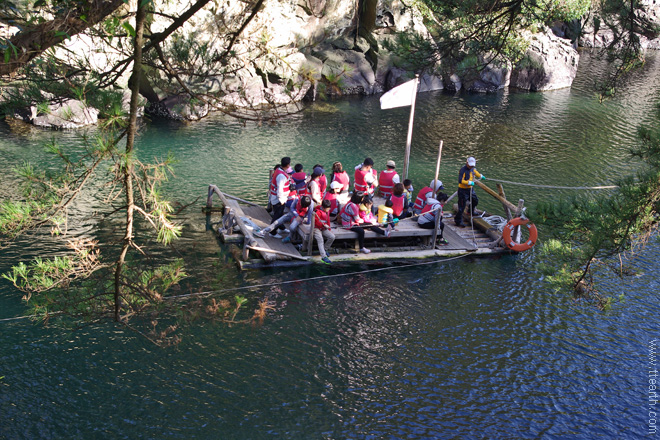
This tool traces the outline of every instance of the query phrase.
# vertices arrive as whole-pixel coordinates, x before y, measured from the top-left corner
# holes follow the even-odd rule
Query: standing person
[[[396,219],[403,219],[411,216],[409,209],[408,199],[405,193],[404,187],[402,183],[396,183],[393,188],[393,192],[390,198],[388,199],[392,201],[393,217]]]
[[[444,189],[442,181],[438,180],[432,180],[428,186],[421,189],[417,196],[413,209],[414,214],[420,214],[426,203],[427,198],[434,198],[437,191]]]
[[[291,177],[295,184],[296,192],[298,199],[307,193],[306,187],[307,181],[307,174],[303,170],[303,164],[296,164],[294,167],[294,172]]]
[[[392,160],[388,160],[386,164],[387,168],[380,173],[378,180],[380,193],[383,197],[387,197],[391,195],[395,184],[400,183],[400,178],[398,174],[395,169],[395,162]]]
[[[431,198],[427,199],[427,203],[418,219],[418,224],[421,228],[428,229],[435,229],[436,216],[439,216],[439,221],[438,226],[440,231],[438,243],[444,245],[449,243],[443,238],[444,228],[444,224],[442,219],[443,207],[448,197],[444,192],[439,192],[436,199]]]
[[[323,262],[327,264],[331,264],[326,248],[330,248],[335,240],[335,236],[331,230],[330,215],[331,204],[330,204],[329,200],[324,200],[321,206],[317,207],[314,212],[314,226],[313,233]],[[303,251],[306,250],[303,246]]]
[[[464,166],[460,169],[458,177],[458,210],[455,216],[455,224],[459,227],[464,227],[465,225],[463,221],[463,213],[468,202],[471,204],[471,212],[474,216],[474,210],[478,204],[478,199],[473,189],[475,179],[485,179],[485,176],[481,175],[476,169],[476,159],[473,157],[468,157]]]
[[[272,206],[272,216],[273,222],[275,222],[284,215],[285,205],[291,191],[291,187],[295,185],[287,171],[290,167],[291,160],[290,157],[282,157],[280,164],[275,170],[272,176],[270,184],[270,202]],[[275,237],[280,238],[276,228],[269,233]],[[279,225],[278,228],[284,230],[284,225]]]
[[[327,188],[327,179],[326,177],[324,168],[320,164],[316,164],[313,168],[313,172],[317,172],[320,176],[319,179],[319,183],[321,194],[325,193]]]
[[[354,192],[362,192],[369,197],[373,196],[375,189],[378,185],[377,176],[377,172],[373,167],[374,163],[371,158],[367,157],[362,164],[356,166],[354,178]]]

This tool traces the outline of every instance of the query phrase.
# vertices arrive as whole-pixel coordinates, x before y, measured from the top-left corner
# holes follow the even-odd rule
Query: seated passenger
[[[330,217],[330,200],[323,200],[322,205],[318,207],[314,210],[314,226],[313,233],[323,262],[327,264],[331,264],[326,248],[330,248],[335,240],[335,236],[331,230]],[[302,250],[305,251],[306,242],[303,246]]]
[[[421,214],[418,219],[418,224],[421,228],[428,229],[435,229],[436,216],[439,216],[439,221],[438,225],[439,231],[439,238],[438,243],[444,245],[449,243],[443,238],[444,224],[442,219],[443,207],[448,198],[446,194],[442,192],[438,192],[437,199],[429,198],[423,209]]]
[[[418,193],[413,209],[414,214],[420,214],[426,203],[426,199],[435,197],[436,192],[444,188],[440,180],[432,180],[429,186],[425,187]]]
[[[339,194],[341,190],[342,186],[338,181],[333,181],[330,185],[329,191],[324,194],[323,201],[328,200],[331,205],[330,214],[331,220],[335,221],[341,207],[339,203]]]
[[[405,194],[404,184],[398,183],[394,185],[392,196],[388,199],[392,201],[393,217],[397,219],[403,219],[408,217],[412,215],[410,212],[408,199]]]

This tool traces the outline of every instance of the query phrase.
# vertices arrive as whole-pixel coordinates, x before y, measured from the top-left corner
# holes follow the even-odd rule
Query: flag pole
[[[406,143],[405,155],[404,160],[404,170],[403,168],[404,179],[408,178],[409,161],[411,145],[413,125],[415,105],[416,98],[417,92],[417,88],[419,81],[419,74],[416,74],[415,80],[415,84],[413,88],[411,103],[411,108],[409,122],[408,133]]]

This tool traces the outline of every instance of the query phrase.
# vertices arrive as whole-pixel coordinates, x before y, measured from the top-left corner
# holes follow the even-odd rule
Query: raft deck
[[[419,228],[416,218],[406,218],[397,223],[389,238],[369,230],[365,230],[365,244],[372,252],[368,254],[360,253],[357,242],[357,234],[334,223],[332,230],[336,237],[333,246],[329,251],[330,259],[334,262],[417,259],[435,257],[450,257],[468,254],[485,255],[511,252],[501,242],[501,233],[480,218],[474,218],[471,225],[470,218],[466,217],[468,227],[463,228],[455,227],[452,216],[445,215],[444,237],[449,244],[432,246],[433,230]],[[263,207],[222,192],[216,186],[210,185],[206,209],[207,215],[212,215],[212,194],[217,194],[223,202],[222,214],[225,225],[214,229],[224,243],[243,243],[243,253],[237,262],[242,269],[297,266],[322,262],[314,239],[312,256],[308,251],[301,252],[292,243],[283,243],[281,239],[267,235],[263,239],[252,234],[251,223],[262,229],[271,223],[271,216]],[[303,244],[309,242],[310,225],[301,224],[298,229]],[[376,198],[374,202],[375,207],[383,201]],[[255,252],[261,258],[254,258]],[[231,222],[228,226],[227,219]]]

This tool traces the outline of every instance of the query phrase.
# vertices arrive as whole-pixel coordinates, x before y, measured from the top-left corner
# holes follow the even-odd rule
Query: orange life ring
[[[527,219],[523,219],[519,217],[510,220],[505,226],[502,233],[503,240],[507,247],[516,252],[522,252],[531,249],[536,243],[538,236],[538,232],[536,226]],[[523,243],[516,243],[512,238],[512,232],[516,226],[526,226],[529,230],[529,239]]]

